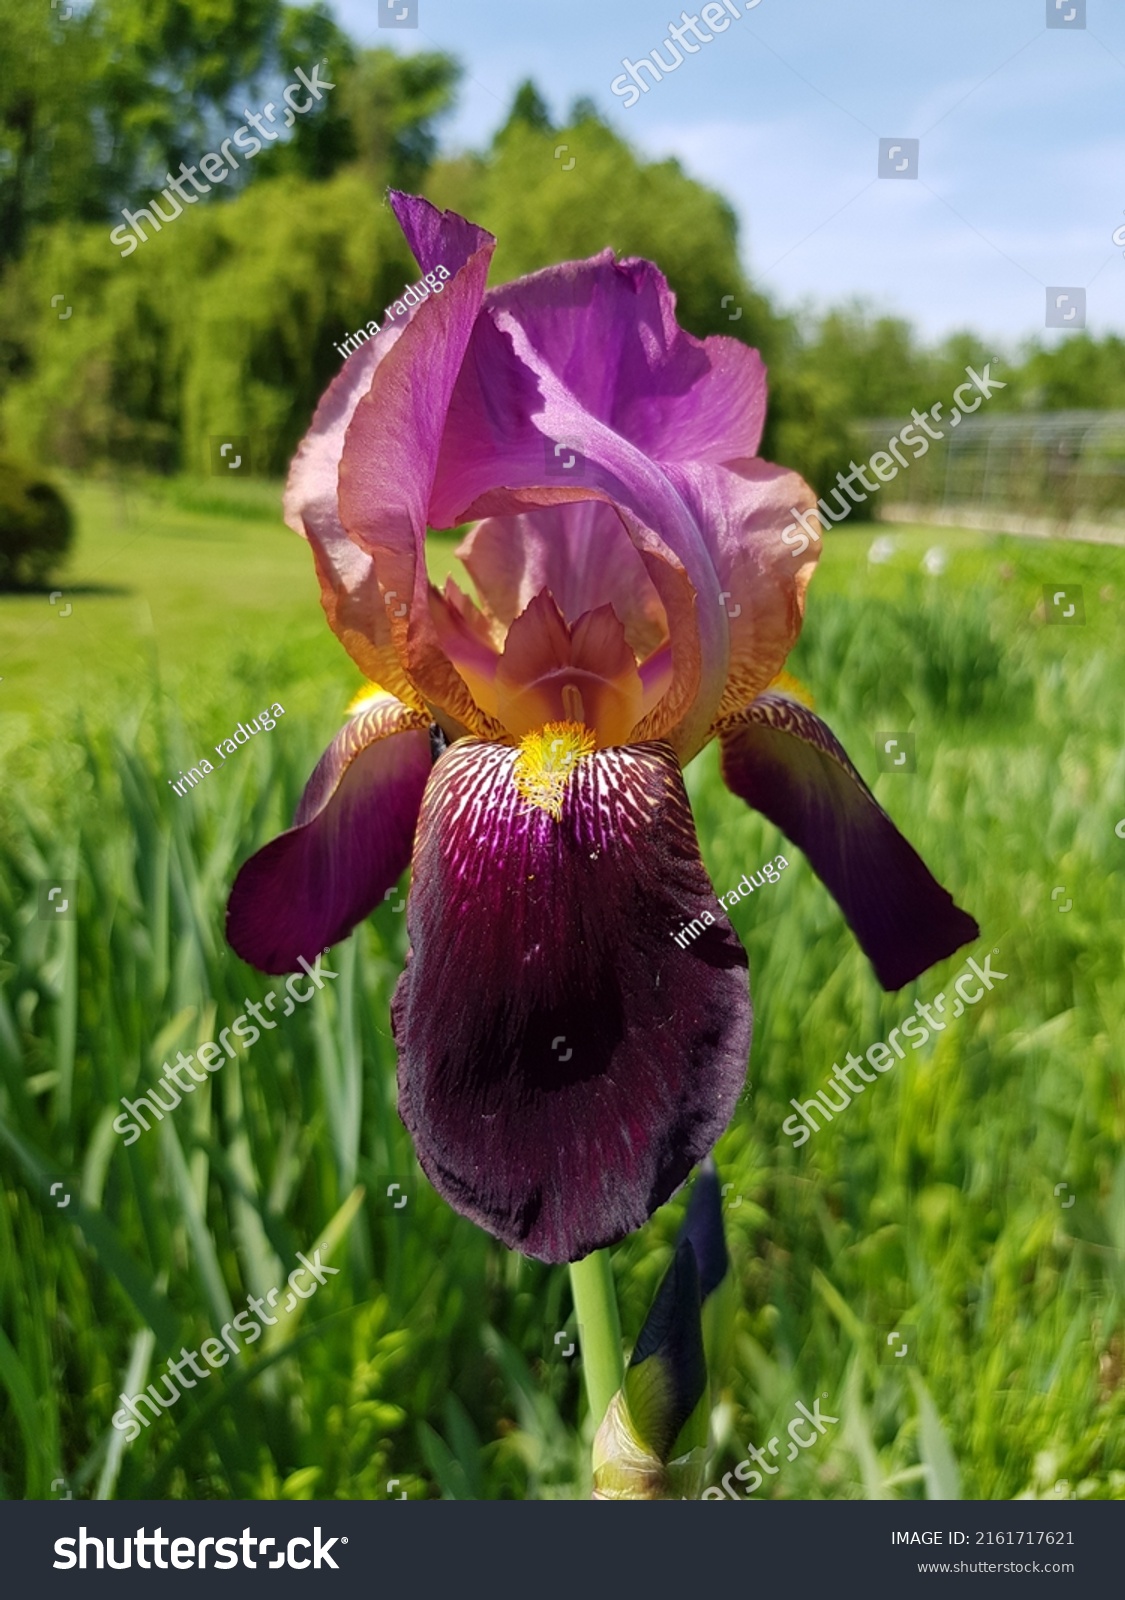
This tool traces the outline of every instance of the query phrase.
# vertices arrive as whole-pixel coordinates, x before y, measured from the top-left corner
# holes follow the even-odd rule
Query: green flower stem
[[[587,1393],[594,1429],[599,1426],[613,1397],[622,1386],[624,1375],[620,1321],[609,1251],[602,1249],[577,1262],[571,1263],[569,1268],[580,1341]]]

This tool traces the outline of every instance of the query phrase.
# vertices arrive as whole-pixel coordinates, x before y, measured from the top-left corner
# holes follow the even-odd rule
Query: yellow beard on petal
[[[388,693],[382,686],[373,681],[369,680],[353,696],[346,709],[346,715],[351,715],[363,709],[372,702]]]
[[[582,760],[594,753],[596,746],[594,734],[585,724],[572,721],[549,722],[521,739],[513,772],[513,781],[518,792],[527,802],[548,812],[556,821],[560,820],[568,780]]]
[[[815,709],[815,702],[811,691],[798,679],[783,669],[767,686],[767,690],[776,690],[805,705],[810,709]]]

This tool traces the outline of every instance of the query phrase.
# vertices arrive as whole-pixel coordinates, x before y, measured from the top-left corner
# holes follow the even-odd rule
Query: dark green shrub
[[[64,558],[73,540],[73,518],[69,506],[57,489],[34,473],[10,461],[0,459],[0,590],[42,586],[55,566]]]

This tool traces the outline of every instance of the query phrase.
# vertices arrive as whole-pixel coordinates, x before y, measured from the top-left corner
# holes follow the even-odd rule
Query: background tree
[[[92,218],[104,214],[104,175],[99,171],[98,158],[105,150],[98,140],[97,50],[90,17],[76,15],[66,24],[46,4],[27,5],[24,0],[0,0],[0,24],[5,44],[4,70],[0,75],[0,267],[23,252],[30,227],[70,217]]]
[[[74,522],[69,506],[53,485],[13,462],[0,458],[0,590],[38,587],[42,585],[64,558],[73,540]]]
[[[361,167],[374,187],[417,188],[437,153],[438,141],[434,123],[452,109],[461,68],[451,56],[436,52],[403,56],[384,48],[354,51],[349,48],[327,51],[336,87],[316,115],[296,121],[291,139],[255,161],[261,168],[258,177],[290,172],[315,180],[326,179],[348,164]]]
[[[138,206],[165,183],[165,176],[227,136],[272,88],[277,96],[295,68],[325,61],[332,70],[351,64],[355,52],[323,3],[301,8],[273,0],[99,0],[63,21],[61,11],[25,0],[0,0],[0,21],[6,46],[5,72],[0,77],[0,266],[24,252],[31,227],[58,222],[109,219],[124,205]],[[291,142],[299,146],[307,176],[328,176],[352,151],[340,132],[347,119],[331,113],[297,121]],[[259,174],[244,163],[227,188],[232,192]]]
[[[1051,350],[1032,348],[1025,352],[1025,359],[1015,379],[1015,399],[1026,409],[1044,410],[1067,409],[1125,409],[1125,341],[1113,333],[1096,340],[1088,331],[1068,336]]]
[[[535,83],[522,83],[488,148],[439,158],[437,124],[453,106],[461,69],[451,56],[354,47],[324,2],[299,7],[273,0],[97,0],[65,22],[50,7],[0,0],[0,17],[13,48],[0,87],[0,218],[8,268],[0,295],[0,436],[19,454],[88,469],[107,459],[159,471],[207,470],[211,434],[253,434],[255,467],[279,473],[338,362],[337,340],[381,313],[416,271],[382,199],[389,184],[418,191],[490,228],[498,236],[494,283],[609,248],[657,261],[676,292],[681,323],[695,335],[725,334],[760,348],[769,368],[770,402],[761,453],[804,474],[820,493],[869,448],[860,423],[949,399],[969,363],[982,367],[998,355],[968,332],[927,348],[908,324],[859,301],[814,315],[781,315],[743,274],[736,217],[724,198],[687,176],[677,162],[644,160],[582,97],[559,125]],[[123,261],[107,238],[122,205],[142,206],[181,159],[195,161],[292,80],[294,69],[320,64],[332,91],[217,192]],[[1006,382],[989,409],[1125,406],[1125,343],[1082,334],[1049,351],[1032,346],[999,366]],[[78,311],[63,323],[49,301],[59,288]]]

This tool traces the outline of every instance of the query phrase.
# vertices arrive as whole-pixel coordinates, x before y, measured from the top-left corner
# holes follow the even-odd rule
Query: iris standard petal
[[[350,540],[334,516],[305,516],[305,532],[313,551],[323,608],[331,628],[365,677],[380,684],[403,703],[421,712],[426,704],[408,676],[394,646],[390,619],[396,610],[406,611],[406,603],[392,591],[384,592],[379,584],[374,561],[369,554]]]
[[[463,739],[435,767],[422,804],[407,915],[412,949],[391,1010],[399,1057],[400,1109],[425,1172],[449,1203],[514,1248],[549,1262],[574,1260],[633,1231],[683,1182],[725,1129],[745,1079],[752,1015],[745,953],[725,920],[710,923],[715,897],[700,858],[678,761],[662,743],[597,750],[583,758],[570,775],[558,819],[516,790],[517,750]],[[671,937],[693,918],[702,932],[681,950]]]
[[[410,249],[423,273],[433,272],[442,265],[453,276],[485,245],[495,245],[495,239],[488,231],[451,210],[440,210],[423,197],[396,190],[388,190],[388,200]]]
[[[389,568],[377,572],[371,553],[352,543],[344,529],[339,510],[339,471],[347,433],[361,400],[369,393],[375,372],[415,318],[430,319],[434,314],[429,298],[386,325],[352,353],[320,401],[311,426],[292,462],[286,487],[284,508],[287,525],[308,538],[314,547],[323,603],[330,624],[364,674],[418,709],[424,703],[407,674],[394,641],[393,619],[405,617],[414,594],[414,574],[393,576]],[[494,244],[488,233],[452,213],[440,213],[426,201],[395,193],[390,196],[397,216],[424,272],[442,265],[454,275],[476,250]]]
[[[451,408],[436,492],[441,519],[458,500],[464,515],[503,516],[531,503],[530,484],[560,485],[564,477],[556,461],[547,473],[539,456],[563,442],[581,457],[578,473],[588,490],[616,504],[672,622],[673,676],[664,705],[644,722],[635,738],[667,737],[686,761],[706,739],[706,718],[745,703],[748,693],[721,704],[728,673],[727,628],[738,609],[722,599],[734,554],[727,552],[723,570],[712,529],[727,506],[683,494],[676,466],[689,464],[703,474],[722,463],[754,457],[765,417],[765,370],[757,352],[730,338],[697,339],[677,326],[674,297],[660,271],[647,261],[616,261],[607,250],[591,260],[562,264],[488,292]],[[760,637],[774,589],[791,588],[797,567],[778,537],[784,521],[771,531],[781,562],[769,591],[753,609],[748,596],[764,562],[758,549],[746,575],[743,638]],[[699,606],[693,624],[673,612],[668,557],[682,565]],[[504,437],[494,422],[493,396],[501,383],[505,393],[522,396],[523,408],[506,407]],[[609,592],[586,596],[583,610],[609,599],[629,631],[632,617]],[[520,368],[534,374],[542,402],[529,406]],[[577,505],[558,506],[554,517],[575,528]],[[787,486],[802,505],[812,498],[797,479],[787,475]],[[756,693],[776,674],[776,666],[752,685]],[[750,513],[740,505],[737,531],[744,532]],[[543,491],[539,504],[560,496]],[[490,319],[507,344],[487,327]]]
[[[720,603],[720,583],[701,526],[659,463],[580,404],[560,376],[549,368],[511,315],[501,311],[478,318],[450,403],[430,508],[433,526],[453,526],[473,518],[516,516],[534,508],[599,499],[614,506],[642,560],[668,619],[672,652],[673,679],[662,716],[647,720],[642,738],[669,737],[684,761],[702,747],[723,695],[728,663],[728,624]],[[581,484],[549,470],[553,442],[565,441],[582,461]]]
[[[803,852],[838,903],[884,988],[897,990],[980,934],[976,921],[954,903],[877,802],[829,728],[806,707],[782,695],[769,692],[723,723],[720,733],[723,777],[732,791],[778,826]]]
[[[347,723],[320,760],[302,796],[293,827],[267,844],[243,865],[232,888],[227,911],[227,940],[242,958],[265,973],[297,971],[301,956],[310,961],[344,936],[377,905],[408,865],[415,824],[431,765],[428,719],[381,692],[371,697]]]
[[[284,497],[284,521],[296,532],[307,535],[310,521],[340,530],[337,506],[337,474],[346,431],[359,401],[368,390],[375,369],[401,334],[403,327],[389,327],[365,342],[350,355],[319,401],[313,420],[290,465]]]
[[[755,458],[721,465],[677,464],[666,470],[700,527],[720,579],[722,607],[729,626],[729,666],[716,721],[748,704],[774,681],[798,638],[803,620],[805,593],[820,554],[819,543],[801,559],[781,536],[792,523],[792,508],[802,510],[815,504],[812,491],[796,473]]]
[[[444,652],[429,609],[447,603],[427,582],[424,548],[438,458],[451,395],[478,315],[495,240],[455,217],[450,248],[460,250],[466,245],[465,228],[480,242],[442,289],[423,303],[388,354],[374,370],[370,388],[357,403],[349,425],[339,465],[339,516],[346,533],[374,559],[381,588],[400,597],[388,613],[394,646],[412,682],[430,704],[441,708],[459,723],[487,737],[503,733],[474,704],[470,692]],[[416,219],[428,216],[427,202],[414,202]],[[441,232],[441,214],[434,212],[433,232]]]
[[[284,495],[284,515],[287,525],[308,540],[314,552],[322,602],[329,624],[366,678],[380,683],[404,702],[420,709],[424,703],[406,675],[393,642],[390,610],[404,604],[400,598],[380,588],[373,559],[349,539],[340,520],[338,505],[338,473],[347,430],[359,402],[368,391],[375,370],[404,331],[406,321],[386,326],[351,354],[319,402],[310,427],[291,464]]]
[[[629,645],[641,660],[668,640],[668,622],[658,594],[616,509],[603,501],[586,501],[505,518],[487,518],[472,529],[456,552],[475,583],[490,614],[508,627],[542,590],[549,590],[568,623],[603,604],[610,604],[622,622]]]
[[[715,336],[700,340],[677,325],[675,296],[659,268],[645,259],[629,258],[617,261],[609,249],[590,259],[553,266],[489,291],[485,309],[517,320],[546,367],[557,374],[582,406],[658,461],[719,461],[756,454],[766,413],[766,373],[758,352],[731,337]]]

